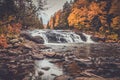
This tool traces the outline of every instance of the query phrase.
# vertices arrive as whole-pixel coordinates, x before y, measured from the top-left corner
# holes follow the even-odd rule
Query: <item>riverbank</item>
[[[38,59],[42,59],[43,58],[41,54],[40,53],[39,49],[43,49],[46,47],[42,45],[29,40],[24,37],[18,36],[20,37],[9,39],[8,43],[8,47],[6,48],[1,48],[0,51],[0,79],[3,80],[30,80],[28,79],[32,76],[29,74],[33,74],[34,72],[34,60]]]

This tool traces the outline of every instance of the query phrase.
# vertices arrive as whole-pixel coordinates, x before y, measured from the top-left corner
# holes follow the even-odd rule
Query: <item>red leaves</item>
[[[8,29],[7,27],[9,33],[15,34],[19,34],[20,32],[20,30],[22,26],[20,23],[12,23],[14,24],[9,25],[11,24],[8,25]]]

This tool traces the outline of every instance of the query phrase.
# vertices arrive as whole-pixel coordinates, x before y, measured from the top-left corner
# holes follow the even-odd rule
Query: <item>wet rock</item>
[[[50,74],[53,76],[58,76],[55,74]]]
[[[21,36],[19,39],[20,42],[23,42],[24,40]]]
[[[40,71],[38,73],[39,77],[40,76],[44,74],[44,72]]]
[[[43,38],[39,36],[34,36],[34,38],[33,36],[31,40],[37,43],[39,43],[43,44],[44,42]]]
[[[79,34],[81,38],[83,41],[87,41],[87,38],[82,34],[84,33],[81,33]]]
[[[54,59],[48,62],[54,63],[66,61],[63,59]]]
[[[32,48],[31,44],[25,43],[23,44],[24,48],[28,49],[32,49]]]
[[[21,45],[19,43],[15,43],[13,46],[13,48],[17,48]]]
[[[20,36],[25,38],[29,40],[30,40],[32,36],[26,31],[22,31],[20,34]]]
[[[46,49],[50,49],[51,48],[40,44],[37,45],[39,45],[39,49],[44,49],[42,50]]]
[[[57,54],[54,52],[45,52],[43,53],[46,57],[50,57],[51,58],[55,56]]]
[[[74,60],[78,63],[78,65],[85,68],[85,67],[89,67],[93,64],[92,63],[89,59],[79,59],[75,58]]]
[[[12,48],[13,48],[13,45],[11,44],[9,44],[7,48],[7,49]]]
[[[43,60],[44,58],[43,54],[33,54],[32,57],[33,60]]]
[[[21,32],[20,36],[21,35],[23,37],[24,37],[29,40],[33,41],[37,43],[43,44],[44,42],[43,38],[39,36],[32,36],[27,32]]]
[[[96,42],[101,42],[99,41],[105,42],[106,39],[105,38],[101,38],[93,36],[92,35],[91,39]]]
[[[9,43],[14,44],[19,42],[19,40],[17,39],[13,39],[9,41]]]
[[[71,80],[71,77],[66,75],[60,75],[62,76],[55,77],[55,79],[53,80]]]
[[[40,68],[46,71],[47,71],[51,68],[49,67],[42,67],[44,68]]]
[[[64,57],[63,54],[59,53],[55,53],[57,54],[53,57],[59,59],[60,59]]]
[[[18,55],[18,52],[13,50],[8,50],[7,54],[10,56],[14,56]]]

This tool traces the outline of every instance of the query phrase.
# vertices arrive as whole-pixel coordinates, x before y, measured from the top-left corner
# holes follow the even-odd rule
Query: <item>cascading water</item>
[[[83,35],[86,40],[83,40],[81,36],[72,31],[68,30],[33,30],[35,31],[30,31],[31,36],[35,37],[33,36],[39,36],[43,38],[44,40],[44,42],[45,44],[50,43],[92,43],[95,42],[91,39],[91,35],[88,35],[84,33],[82,33],[82,37]]]

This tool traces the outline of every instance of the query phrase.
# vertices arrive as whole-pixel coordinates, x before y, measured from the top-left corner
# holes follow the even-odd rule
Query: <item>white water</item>
[[[68,30],[35,30],[33,31],[29,31],[29,32],[33,37],[36,36],[40,36],[44,39],[44,43],[46,44],[51,43],[93,43],[95,42],[91,39],[91,35],[88,35],[84,33],[81,34],[87,39],[85,40],[83,40],[82,37],[79,37],[81,36],[72,31]]]
[[[36,64],[35,69],[35,76],[38,76],[42,78],[39,80],[52,80],[57,76],[59,76],[63,74],[63,72],[62,68],[52,63],[50,63],[48,59],[43,59],[45,60],[35,61],[35,66]],[[41,70],[44,74],[41,76],[38,75],[38,74]],[[45,70],[41,68],[46,68],[44,67],[49,67],[50,69],[46,71],[47,70]],[[55,75],[55,76],[54,77],[54,75]]]

